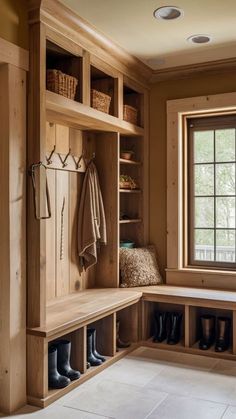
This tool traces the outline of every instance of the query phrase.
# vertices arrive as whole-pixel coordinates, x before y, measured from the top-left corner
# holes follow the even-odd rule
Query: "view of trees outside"
[[[201,131],[195,131],[193,140],[194,144],[193,168],[194,178],[194,236],[195,260],[235,262],[235,214],[236,210],[235,205],[236,191],[235,178],[235,129],[227,128],[226,129]]]

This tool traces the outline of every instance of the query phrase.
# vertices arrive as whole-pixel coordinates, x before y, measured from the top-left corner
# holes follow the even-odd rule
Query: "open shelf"
[[[129,224],[140,223],[143,221],[140,219],[132,219],[128,220],[120,220],[119,223],[122,224]]]
[[[130,160],[120,158],[120,164],[134,165],[139,166],[142,164],[141,162]]]
[[[141,190],[139,189],[119,189],[119,192],[122,193],[141,193]]]
[[[50,91],[46,91],[46,115],[49,122],[53,122],[70,126],[73,128],[89,130],[103,131],[108,132],[117,132],[129,135],[143,135],[144,131],[143,128],[138,127],[111,115],[106,114],[81,103],[79,103],[56,94]]]

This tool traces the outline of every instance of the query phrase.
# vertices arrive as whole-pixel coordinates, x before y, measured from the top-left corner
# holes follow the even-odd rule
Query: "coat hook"
[[[69,150],[66,156],[65,155],[65,159],[63,160],[59,152],[58,155],[61,161],[62,165],[63,168],[67,166],[68,164],[66,162],[68,158],[71,154],[71,148],[69,148]]]
[[[54,145],[53,149],[50,154],[49,157],[46,157],[47,163],[48,165],[52,164],[52,157],[55,152],[56,148],[56,145]]]
[[[77,162],[75,156],[72,156],[75,163],[76,170],[80,169],[82,166],[80,163],[83,157],[83,155],[81,155],[78,159],[78,160]]]

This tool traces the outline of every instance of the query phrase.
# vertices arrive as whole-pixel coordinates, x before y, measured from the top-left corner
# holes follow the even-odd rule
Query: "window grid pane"
[[[213,130],[194,132],[193,141],[193,160],[192,164],[193,184],[193,256],[194,260],[199,261],[212,262],[235,263],[236,247],[236,242],[235,238],[236,230],[236,184],[235,180],[236,156],[236,141],[235,128],[231,129]],[[204,138],[206,138],[206,143],[204,146]],[[224,150],[226,144],[228,149]]]

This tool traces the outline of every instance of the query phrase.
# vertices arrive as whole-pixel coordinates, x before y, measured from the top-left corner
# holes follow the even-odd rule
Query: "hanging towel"
[[[100,244],[107,244],[106,225],[104,207],[97,170],[95,165],[92,161],[88,166],[86,171],[82,189],[81,199],[80,201],[78,219],[78,252],[80,257],[82,258],[83,266],[85,270],[97,263],[97,250]]]

